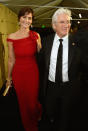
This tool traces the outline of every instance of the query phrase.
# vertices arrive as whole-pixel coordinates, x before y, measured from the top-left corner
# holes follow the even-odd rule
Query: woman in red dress
[[[9,35],[7,39],[8,43],[9,56],[8,61],[8,70],[7,85],[9,85],[11,84],[11,80],[13,80],[14,85],[16,92],[18,100],[20,112],[22,120],[22,121],[25,131],[38,131],[38,120],[41,116],[41,106],[39,102],[38,101],[38,97],[39,79],[39,74],[38,67],[37,65],[35,56],[36,52],[40,50],[41,48],[41,42],[40,35],[37,33],[29,29],[32,23],[33,17],[33,10],[30,8],[26,7],[21,9],[18,15],[18,18],[20,27],[18,31]]]

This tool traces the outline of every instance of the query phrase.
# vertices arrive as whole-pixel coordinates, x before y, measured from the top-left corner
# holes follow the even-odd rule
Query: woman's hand
[[[6,87],[9,87],[7,86],[11,87],[12,83],[12,79],[7,79],[6,82]]]

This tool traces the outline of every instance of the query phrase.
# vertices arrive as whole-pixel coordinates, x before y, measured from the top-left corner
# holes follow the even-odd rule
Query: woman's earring
[[[30,27],[33,28],[33,25],[31,23]]]

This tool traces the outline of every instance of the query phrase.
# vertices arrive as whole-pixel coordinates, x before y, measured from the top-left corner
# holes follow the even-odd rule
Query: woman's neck
[[[28,33],[30,29],[28,28],[22,28],[22,26],[19,30],[19,32],[24,33]]]

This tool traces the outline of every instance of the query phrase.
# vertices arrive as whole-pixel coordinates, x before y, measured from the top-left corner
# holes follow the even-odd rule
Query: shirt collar
[[[55,35],[55,42],[59,41],[57,40],[61,38],[56,34]]]
[[[68,35],[67,35],[62,38],[64,40],[68,39]]]
[[[56,32],[55,37],[55,41],[58,41],[58,39],[61,39],[57,34]],[[65,40],[69,37],[68,36],[68,35],[65,36],[61,38],[64,40]]]

